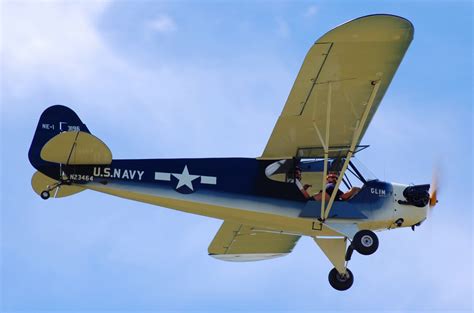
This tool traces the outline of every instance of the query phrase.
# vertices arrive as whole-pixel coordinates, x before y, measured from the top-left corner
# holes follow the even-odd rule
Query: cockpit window
[[[326,175],[324,169],[325,165],[323,159],[307,159],[299,160],[289,159],[274,162],[267,166],[265,173],[268,178],[277,181],[292,184],[299,189],[304,197],[309,200],[321,201],[323,198],[327,200],[330,196],[323,197],[323,193],[332,194],[340,171],[344,163],[344,159],[332,159],[327,162]],[[358,167],[351,161],[342,178],[342,183],[338,187],[338,195],[336,200],[340,201],[349,199],[359,192],[360,188],[356,186],[364,185],[367,181],[364,175],[359,171]],[[336,177],[336,179],[330,180],[330,176],[332,178]]]
[[[279,160],[267,166],[265,173],[268,178],[277,181],[291,183],[295,183],[295,173],[301,174],[299,178],[301,183],[311,185],[315,189],[322,190],[324,186],[325,178],[323,180],[324,166],[324,159],[302,159],[297,161],[290,159],[285,160]],[[364,184],[368,181],[376,179],[374,175],[356,158],[352,158],[348,167],[344,175],[341,187],[345,186],[348,190],[354,185]],[[339,172],[345,159],[331,159],[328,161],[327,170],[329,172]]]
[[[273,180],[283,182],[288,182],[288,179],[293,178],[292,175],[293,170],[294,172],[294,168],[292,160],[281,160],[271,164],[265,169],[265,173],[267,177]]]

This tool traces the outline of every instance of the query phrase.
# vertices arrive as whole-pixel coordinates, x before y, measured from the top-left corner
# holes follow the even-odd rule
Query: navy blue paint
[[[217,178],[217,185],[200,184],[200,179],[197,179],[192,182],[194,191],[207,190],[226,192],[231,193],[253,195],[274,197],[282,199],[288,199],[296,201],[305,201],[305,198],[294,184],[275,181],[267,178],[265,174],[266,167],[275,161],[263,161],[250,158],[204,158],[202,159],[153,159],[131,160],[113,160],[111,166],[101,167],[103,173],[103,168],[110,167],[112,173],[115,169],[126,170],[145,171],[140,182],[137,176],[132,181],[155,184],[161,186],[168,186],[174,189],[177,185],[178,181],[175,177],[171,175],[171,181],[157,181],[154,177],[154,172],[161,172],[181,174],[186,165],[191,175],[213,176]],[[79,174],[92,175],[94,171],[94,166],[69,166],[63,168],[67,175],[74,173]],[[116,181],[120,179],[110,178],[93,178],[97,181]],[[186,187],[182,187],[179,191],[183,193],[190,193],[180,190]],[[96,174],[100,166],[96,166]]]
[[[132,160],[114,160],[109,166],[69,166],[63,165],[61,169],[69,178],[71,174],[94,176],[94,182],[104,183],[117,182],[146,184],[162,188],[168,188],[184,194],[197,192],[217,194],[221,193],[234,194],[238,197],[247,197],[259,199],[263,202],[278,199],[291,201],[297,208],[305,204],[306,200],[295,184],[276,181],[269,179],[265,174],[265,170],[274,160],[259,160],[251,158],[204,158],[202,159],[154,159]],[[34,167],[41,172],[57,180],[61,177],[59,164],[44,161],[40,157],[40,151],[46,142],[61,132],[59,125],[64,131],[69,126],[79,127],[81,131],[90,133],[86,126],[72,110],[64,106],[56,105],[45,110],[40,118],[29,153],[29,160]],[[378,198],[370,192],[370,188],[382,188],[391,192],[391,184],[373,181],[367,184],[356,197],[346,202],[335,202],[330,217],[341,218],[365,218],[363,211],[372,210],[382,207],[385,198]],[[193,190],[186,186],[177,189],[178,179],[172,175],[170,181],[155,180],[155,172],[173,173],[181,174],[186,165],[190,175],[215,176],[218,184],[201,184],[199,178],[192,182]],[[306,204],[302,217],[318,217],[320,203],[312,200]],[[104,177],[104,170],[112,172],[118,170],[122,173],[126,170],[135,172],[134,178],[126,179],[111,177]],[[323,171],[323,161],[301,162],[302,171]],[[78,184],[87,184],[87,181],[72,181]],[[138,171],[143,173],[139,180]]]
[[[54,105],[45,110],[40,117],[30,148],[28,155],[30,163],[39,171],[48,176],[55,179],[58,179],[60,171],[60,166],[58,164],[45,161],[40,158],[40,152],[44,145],[52,138],[57,135],[63,130],[68,130],[68,126],[78,126],[82,132],[90,133],[87,127],[82,122],[75,112],[66,106],[58,105]],[[49,125],[49,127],[44,127],[45,125]]]
[[[334,201],[330,213],[329,218],[366,219],[369,213],[382,208],[386,202],[390,200],[393,193],[393,186],[386,182],[382,182],[378,180],[373,180],[367,182],[355,196],[349,200],[345,201]],[[309,201],[300,215],[300,217],[316,218],[320,217],[321,201]],[[384,195],[377,194],[373,192],[381,193],[383,189],[385,193]]]

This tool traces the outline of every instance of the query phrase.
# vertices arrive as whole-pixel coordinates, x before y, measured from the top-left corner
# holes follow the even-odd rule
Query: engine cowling
[[[429,192],[430,186],[429,184],[425,184],[423,185],[415,185],[406,187],[403,192],[403,196],[405,197],[406,201],[400,200],[399,203],[402,204],[413,205],[417,207],[424,207],[429,204],[430,198]]]

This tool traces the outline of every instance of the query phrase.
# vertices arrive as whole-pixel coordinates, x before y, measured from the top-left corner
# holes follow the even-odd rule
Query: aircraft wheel
[[[337,290],[342,291],[349,289],[352,285],[354,280],[352,272],[350,270],[346,268],[346,272],[343,276],[335,269],[337,268],[333,268],[329,273],[328,278],[330,284],[333,288]]]
[[[353,246],[356,251],[363,255],[370,255],[376,252],[377,248],[378,250],[379,243],[377,235],[373,232],[369,230],[360,230],[362,231],[357,232],[354,237],[352,243]]]
[[[50,198],[50,194],[49,191],[45,190],[46,191],[42,191],[40,195],[42,199],[46,200]]]

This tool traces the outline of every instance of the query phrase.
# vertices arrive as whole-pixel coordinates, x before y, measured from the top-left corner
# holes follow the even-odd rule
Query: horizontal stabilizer
[[[69,196],[75,194],[84,190],[82,187],[74,185],[67,185],[63,184],[59,186],[57,181],[37,171],[32,177],[31,182],[33,190],[39,195],[45,190],[50,191],[52,197],[59,198]]]
[[[112,154],[109,148],[99,139],[89,133],[78,131],[70,131],[66,132],[63,132],[55,136],[48,141],[41,150],[40,156],[43,160],[56,163],[72,165],[109,165],[112,161]]]

